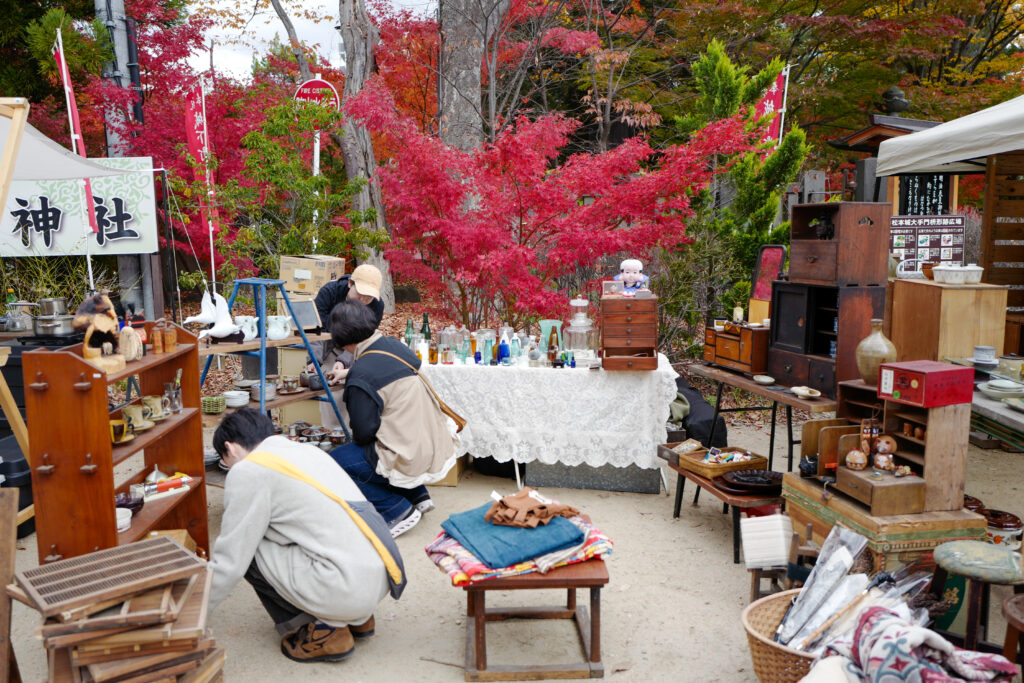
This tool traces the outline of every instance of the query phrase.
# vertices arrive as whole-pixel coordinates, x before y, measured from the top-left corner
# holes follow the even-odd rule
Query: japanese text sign
[[[99,232],[94,233],[88,228],[82,180],[13,181],[0,220],[0,257],[83,255],[87,253],[86,241],[91,240],[87,251],[94,255],[152,253],[158,250],[155,192],[152,176],[151,172],[92,178],[91,187]],[[91,160],[100,165],[132,171],[152,171],[152,160],[148,157],[133,158],[100,158]]]
[[[921,261],[963,263],[964,255],[965,219],[964,215],[907,215],[909,216],[892,216],[890,234],[890,252],[902,260],[917,259]]]

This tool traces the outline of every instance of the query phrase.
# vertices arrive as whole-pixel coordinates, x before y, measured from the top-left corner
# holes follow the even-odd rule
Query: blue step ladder
[[[238,351],[234,354],[259,357],[260,393],[260,411],[266,413],[266,404],[264,382],[266,375],[266,309],[268,289],[276,287],[280,292],[289,314],[313,363],[325,393],[323,397],[314,397],[318,400],[329,402],[347,439],[351,442],[351,434],[346,426],[332,392],[314,353],[311,345],[296,315],[284,286],[285,280],[260,278],[245,278],[234,281],[232,291],[228,300],[229,311],[233,308],[240,286],[252,286],[254,299],[258,320],[258,333],[260,341],[259,351]],[[214,356],[209,354],[206,358],[201,375],[200,387],[204,383]]]

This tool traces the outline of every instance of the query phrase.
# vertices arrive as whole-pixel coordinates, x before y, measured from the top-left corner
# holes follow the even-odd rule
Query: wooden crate
[[[840,523],[865,536],[873,556],[875,570],[890,570],[909,565],[932,565],[931,552],[939,544],[953,540],[983,540],[986,526],[985,518],[966,509],[883,516],[873,516],[867,508],[842,494],[825,493],[818,480],[802,479],[792,472],[783,478],[783,493],[794,528],[804,528],[811,523],[814,539],[821,544],[835,523]]]
[[[985,284],[953,285],[918,279],[914,280],[897,280],[893,286],[893,299],[890,337],[897,349],[899,360],[914,361],[972,357],[975,345],[994,346],[997,356],[1003,353],[1005,338],[1005,321],[1008,291],[1006,286]]]
[[[674,465],[707,478],[711,479],[731,471],[752,470],[760,470],[767,469],[767,458],[758,454],[751,452],[752,460],[734,463],[708,463],[702,462],[708,449],[700,449],[687,453],[681,454],[671,449],[679,445],[677,442],[658,446],[659,456]],[[726,452],[747,452],[747,449],[736,447],[726,447],[719,450]]]
[[[873,516],[884,516],[896,514],[914,514],[923,512],[925,499],[925,480],[916,476],[897,478],[886,473],[879,478],[873,477],[871,469],[856,471],[844,466],[839,466],[837,473],[836,489],[866,505]]]

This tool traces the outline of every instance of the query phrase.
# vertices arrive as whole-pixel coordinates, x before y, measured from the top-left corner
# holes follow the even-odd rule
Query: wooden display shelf
[[[893,416],[904,420],[916,423],[922,426],[927,426],[927,415],[917,413],[913,413],[900,410],[892,413]]]
[[[898,432],[892,434],[898,439],[911,442],[917,444],[921,446],[926,446],[926,441],[913,436],[908,435]]]
[[[199,356],[232,354],[247,351],[258,350],[261,345],[259,339],[246,342],[223,344],[200,343]],[[293,335],[281,340],[266,340],[266,348],[296,345],[302,345],[302,337]],[[331,335],[327,333],[313,335],[307,335],[307,339],[312,343],[331,339]]]
[[[922,467],[925,467],[925,459],[924,455],[903,451],[897,450],[894,455],[897,457],[910,461]]]
[[[193,477],[188,491],[161,498],[144,504],[143,508],[133,516],[131,528],[124,532],[118,533],[118,545],[134,542],[144,537],[177,507],[194,496],[205,484],[204,477]]]
[[[22,353],[22,365],[27,382],[25,396],[29,428],[29,455],[36,515],[38,557],[40,564],[81,555],[140,538],[150,530],[184,528],[202,550],[209,547],[201,420],[197,418],[200,401],[198,346],[195,336],[179,326],[177,333],[179,343],[174,352],[149,355],[108,376],[84,360],[81,344],[56,350],[42,348]],[[114,446],[110,440],[108,385],[133,376],[137,378],[140,395],[162,394],[165,384],[180,377],[183,412],[142,433],[128,443]],[[193,489],[173,500],[155,502],[150,510],[137,517],[130,532],[117,534],[114,501],[115,493],[143,480],[155,466],[166,472],[182,472],[198,480]],[[143,455],[142,471],[128,481],[115,486],[114,466],[140,450]],[[154,323],[146,322],[147,333]]]
[[[151,428],[143,432],[136,434],[135,438],[128,442],[116,445],[112,449],[112,459],[115,466],[137,452],[143,450],[151,444],[156,442],[174,430],[187,420],[200,412],[198,408],[184,408],[180,413],[156,424]]]

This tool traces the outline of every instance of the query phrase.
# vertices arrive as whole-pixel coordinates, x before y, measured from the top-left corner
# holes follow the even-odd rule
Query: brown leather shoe
[[[358,625],[350,625],[349,628],[354,638],[359,639],[369,638],[375,634],[375,623],[374,616],[372,615],[365,623]]]
[[[291,660],[299,662],[336,662],[345,659],[355,651],[354,640],[348,627],[334,628],[318,622],[307,624],[294,633],[284,637],[281,642],[281,652]]]

